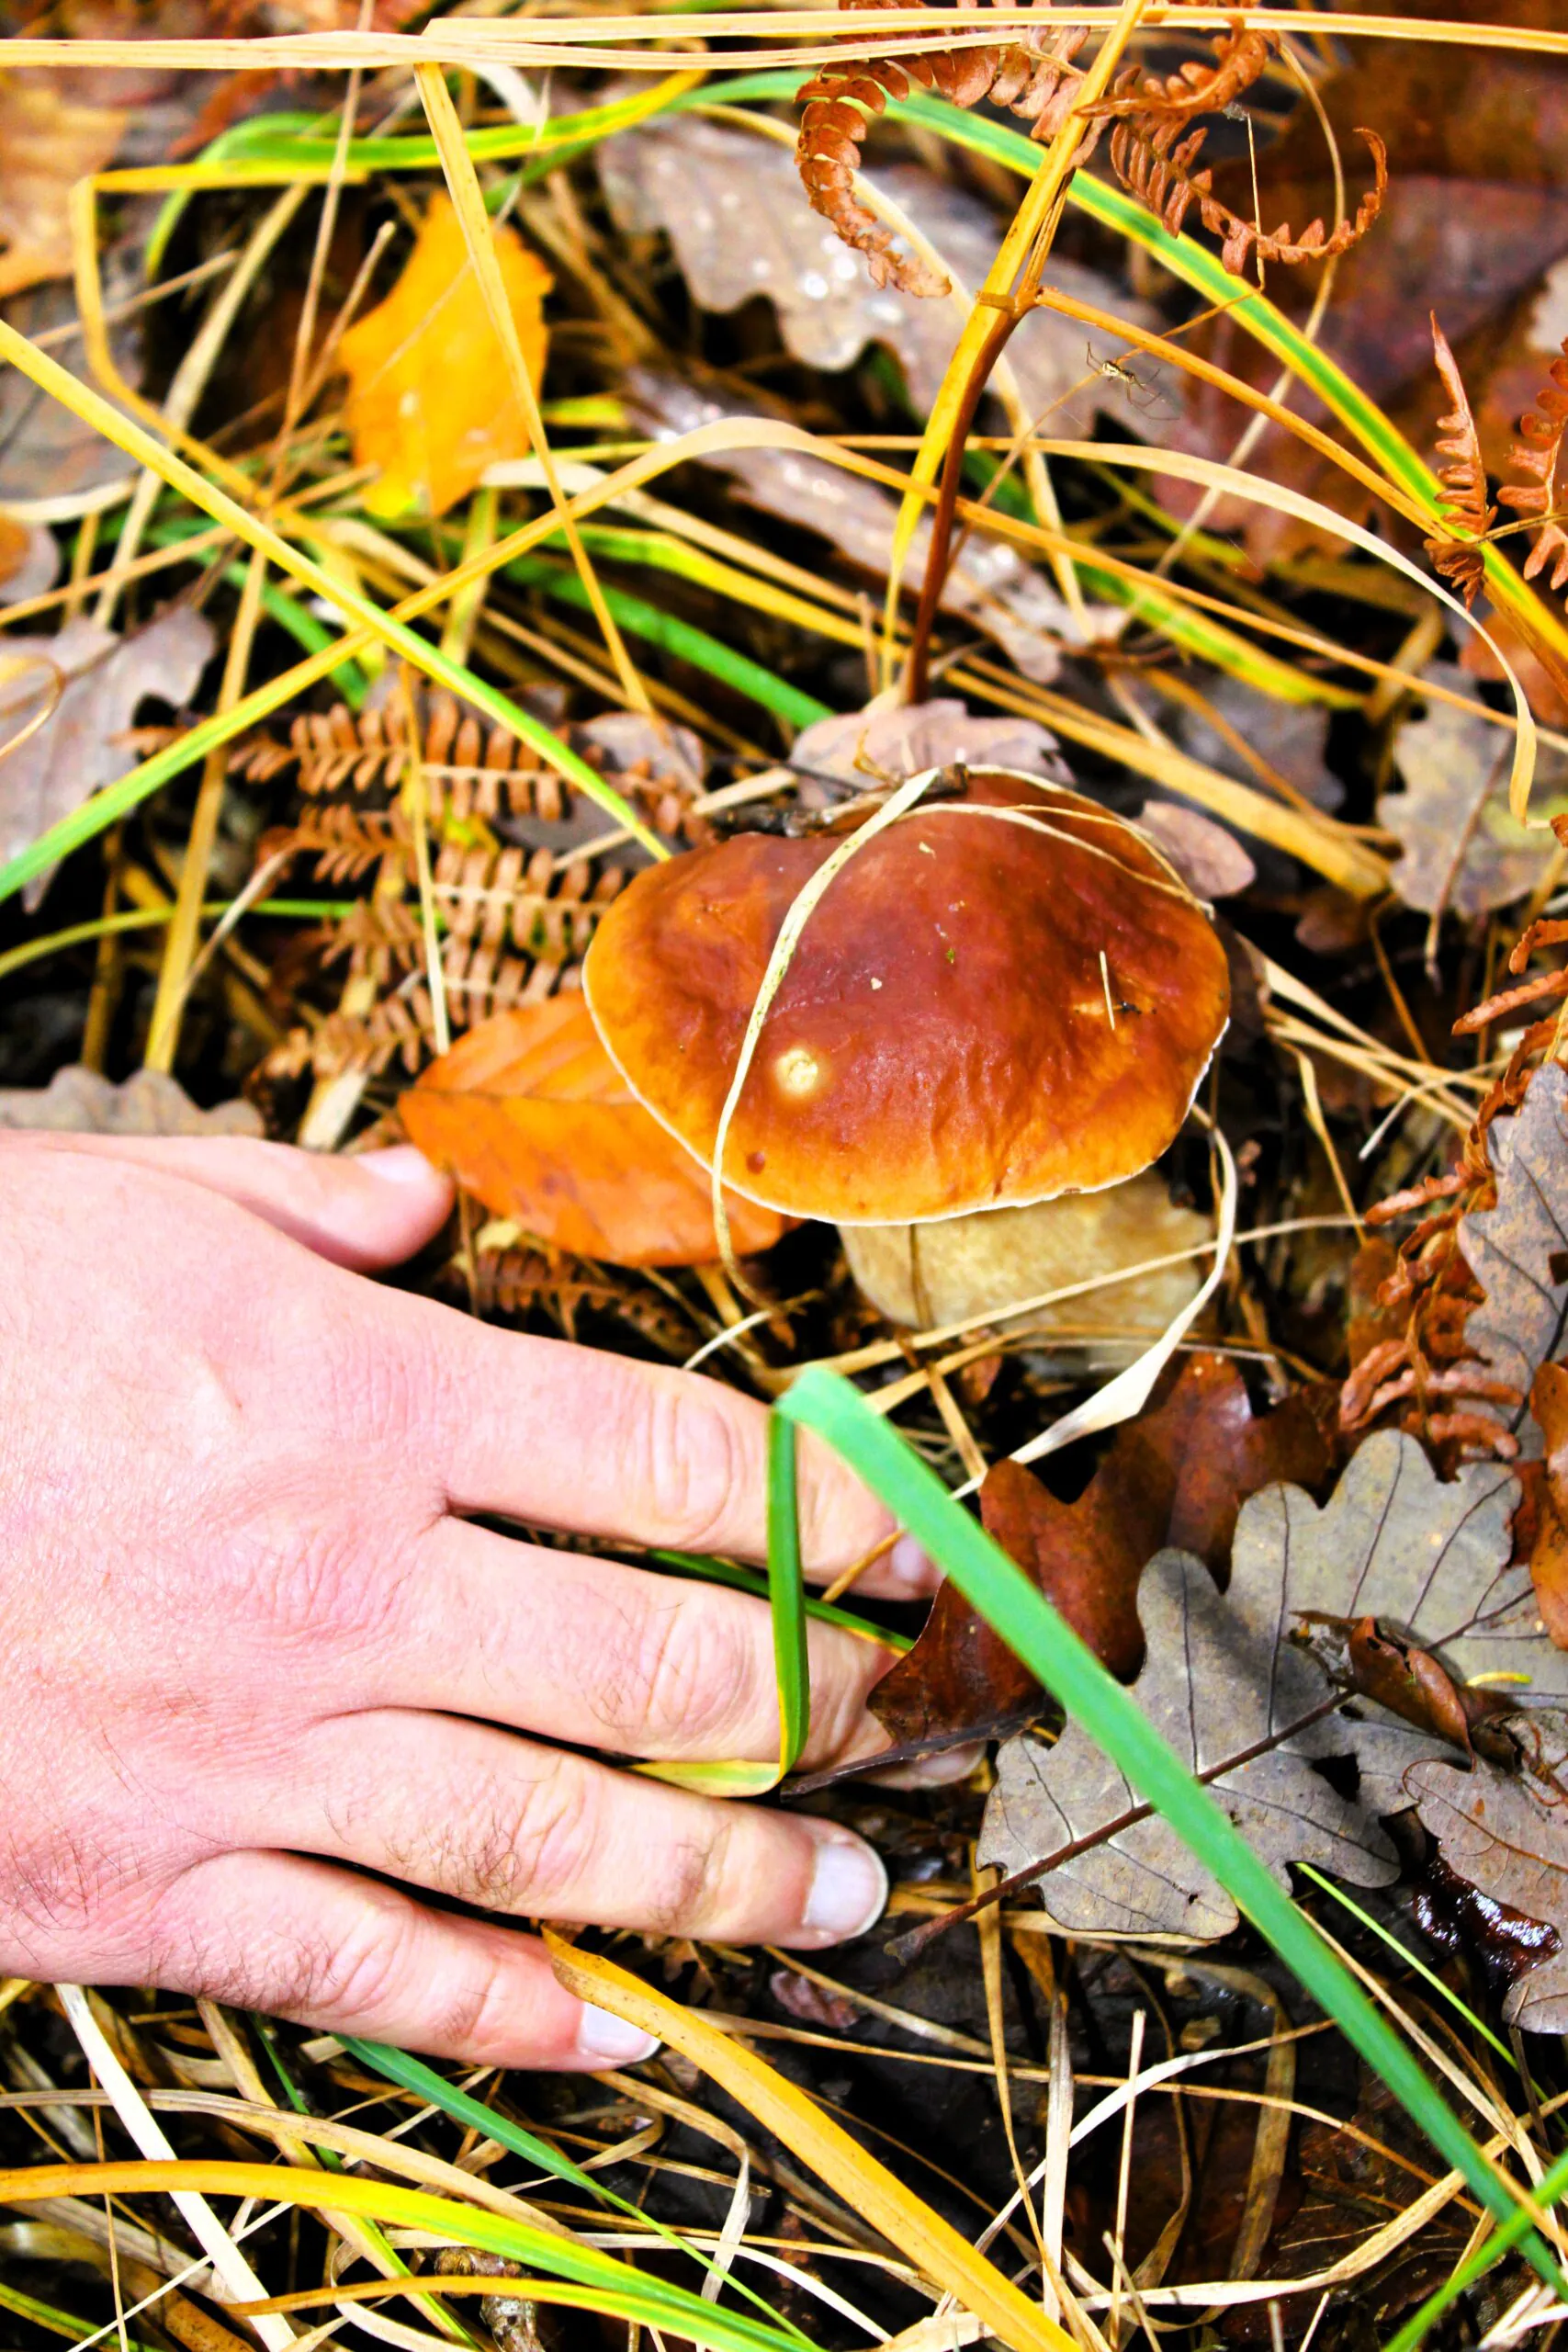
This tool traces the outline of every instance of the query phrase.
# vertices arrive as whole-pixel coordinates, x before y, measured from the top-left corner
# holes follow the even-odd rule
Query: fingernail
[[[650,2057],[660,2048],[659,2038],[596,2005],[584,2004],[577,2038],[577,2048],[585,2064],[596,2067],[630,2065]]]
[[[942,1573],[913,1537],[904,1533],[894,1544],[887,1559],[888,1581],[896,1581],[914,1595],[924,1595],[934,1591],[942,1580]]]
[[[876,1851],[858,1838],[836,1835],[818,1838],[813,1875],[801,1926],[829,1942],[848,1939],[867,1930],[881,1914],[887,1898],[889,1878]]]
[[[354,1156],[354,1164],[365,1171],[393,1184],[406,1186],[422,1183],[427,1186],[441,1174],[413,1145],[400,1145],[379,1148]]]

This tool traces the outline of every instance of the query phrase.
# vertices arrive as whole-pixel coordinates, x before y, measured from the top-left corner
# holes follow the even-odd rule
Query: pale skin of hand
[[[768,1611],[749,1597],[488,1531],[477,1513],[631,1545],[764,1555],[764,1411],[720,1382],[494,1328],[363,1276],[407,1258],[438,1230],[451,1205],[448,1186],[411,1150],[329,1160],[249,1140],[0,1137],[0,1610],[9,1668],[0,1723],[0,1976],[166,1986],[479,2064],[601,2068],[648,2054],[648,2039],[558,1987],[540,1943],[509,1916],[815,1949],[863,1930],[882,1908],[887,1882],[874,1850],[828,1821],[690,1794],[615,1767],[613,1758],[763,1758],[777,1753],[778,1720]],[[886,1742],[863,1702],[889,1654],[857,1636],[813,1625],[811,1765],[874,1753]],[[861,1558],[891,1532],[882,1507],[811,1442],[802,1452],[802,1532],[808,1574],[823,1579]],[[863,1580],[868,1595],[929,1591],[931,1570],[902,1544]],[[431,1906],[431,1892],[493,1916]]]

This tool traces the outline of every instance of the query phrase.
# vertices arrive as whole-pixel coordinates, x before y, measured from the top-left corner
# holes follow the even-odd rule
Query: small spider
[[[1167,406],[1156,388],[1145,382],[1133,369],[1115,359],[1097,355],[1090,345],[1086,343],[1086,360],[1094,374],[1126,387],[1129,404],[1145,414]]]

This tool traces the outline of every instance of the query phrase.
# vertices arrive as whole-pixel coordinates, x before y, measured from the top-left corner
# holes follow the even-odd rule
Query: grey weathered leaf
[[[1234,895],[1248,888],[1256,878],[1256,867],[1245,849],[1227,829],[1195,810],[1173,801],[1146,802],[1136,821],[1152,837],[1200,898],[1213,899]]]
[[[1499,1415],[1527,1459],[1540,1455],[1542,1442],[1539,1426],[1525,1403],[1539,1368],[1561,1355],[1568,1325],[1568,1071],[1550,1061],[1532,1075],[1519,1113],[1493,1124],[1488,1141],[1498,1189],[1495,1208],[1468,1215],[1460,1225],[1461,1248],[1486,1297],[1467,1319],[1466,1337],[1471,1349],[1500,1377],[1520,1392],[1521,1403]]]
[[[17,854],[84,800],[135,766],[137,754],[127,739],[140,704],[151,695],[178,707],[192,695],[214,645],[209,621],[184,606],[171,606],[131,638],[123,639],[86,619],[71,619],[55,636],[9,636],[0,642],[0,739],[13,746],[0,760],[0,863]],[[25,898],[29,910],[40,900],[50,877],[43,875],[30,885]],[[23,739],[22,729],[42,714],[42,722]]]
[[[1419,1762],[1408,1773],[1408,1792],[1450,1868],[1485,1896],[1550,1928],[1557,1942],[1554,1950],[1542,1936],[1542,1955],[1516,1978],[1504,2000],[1505,2021],[1533,2031],[1568,2032],[1568,1722],[1554,1710],[1531,1718],[1537,1737],[1529,1768],[1517,1775],[1479,1761],[1468,1770],[1435,1761]]]
[[[1363,1443],[1322,1509],[1297,1487],[1276,1485],[1251,1498],[1239,1514],[1226,1594],[1186,1554],[1160,1553],[1145,1572],[1138,1597],[1148,1656],[1134,1696],[1190,1769],[1212,1775],[1213,1793],[1271,1867],[1311,1859],[1360,1883],[1383,1883],[1394,1874],[1390,1846],[1375,1817],[1407,1806],[1406,1775],[1416,1764],[1453,1754],[1442,1740],[1362,1698],[1324,1714],[1335,1684],[1303,1638],[1316,1621],[1370,1617],[1441,1656],[1458,1682],[1503,1676],[1524,1707],[1568,1701],[1568,1657],[1543,1634],[1527,1566],[1509,1565],[1517,1481],[1498,1463],[1472,1463],[1443,1483],[1413,1437],[1386,1430]],[[1227,1933],[1235,1915],[1216,1883],[1158,1818],[1145,1819],[1061,1864],[1041,1883],[1043,1907],[1067,1931]],[[1004,1744],[981,1839],[981,1859],[1014,1871],[1103,1829],[1135,1804],[1134,1792],[1075,1722],[1052,1749],[1025,1737]],[[1337,1797],[1312,1763],[1353,1756],[1360,1774],[1354,1802]],[[1266,1741],[1268,1751],[1225,1770]]]
[[[1011,768],[1071,785],[1072,774],[1057,753],[1055,737],[1040,723],[1021,718],[975,716],[958,698],[938,698],[913,706],[892,695],[875,700],[863,710],[813,721],[796,739],[789,759],[799,773],[834,775],[866,790],[886,780],[899,780],[955,763]]]
[[[703,309],[725,312],[761,294],[773,302],[784,343],[795,358],[828,372],[846,368],[874,341],[892,350],[903,367],[912,403],[922,416],[930,412],[954,346],[957,321],[952,305],[872,285],[862,262],[805,200],[792,152],[746,131],[684,114],[604,141],[597,151],[602,181],[616,226],[628,232],[667,232],[694,298]],[[1136,430],[1167,398],[1159,368],[1139,357],[1129,379],[1101,372],[1082,326],[1043,309],[1027,319],[1010,340],[1009,356],[1032,414],[1066,434],[1089,430],[1097,410]],[[984,201],[916,164],[895,164],[871,175],[971,292],[984,283],[1005,225]],[[1154,311],[1100,274],[1054,254],[1049,276],[1055,289],[1142,326],[1154,321]]]
[[[1451,1481],[1441,1481],[1417,1441],[1403,1432],[1382,1431],[1370,1438],[1352,1458],[1327,1503],[1320,1509],[1299,1487],[1274,1487],[1250,1499],[1238,1518],[1229,1598],[1261,1646],[1314,1617],[1355,1620],[1369,1615],[1423,1648],[1438,1651],[1458,1682],[1504,1675],[1523,1703],[1568,1698],[1568,1654],[1555,1647],[1542,1629],[1527,1565],[1510,1566],[1517,1481],[1498,1463],[1468,1463]],[[1361,1799],[1372,1812],[1394,1812],[1405,1804],[1404,1774],[1415,1760],[1449,1754],[1444,1743],[1374,1703],[1358,1699],[1354,1710],[1319,1728],[1314,1753],[1353,1753],[1359,1770]]]
[[[1381,796],[1377,817],[1401,842],[1401,856],[1392,871],[1393,885],[1404,904],[1428,914],[1442,909],[1469,918],[1510,904],[1534,889],[1558,853],[1555,842],[1540,820],[1568,805],[1568,758],[1542,745],[1531,812],[1536,821],[1529,831],[1508,813],[1508,783],[1512,736],[1478,715],[1433,699],[1423,717],[1406,722],[1397,732],[1393,755],[1405,788]],[[1424,674],[1438,683],[1472,694],[1474,685],[1455,664],[1432,664]]]
[[[1208,712],[1194,708],[1179,712],[1178,730],[1182,744],[1198,760],[1255,786],[1259,773],[1248,751],[1259,756],[1316,807],[1334,811],[1344,799],[1344,786],[1325,763],[1331,712],[1321,703],[1289,703],[1221,673],[1202,680]]]
[[[1386,1884],[1398,1873],[1393,1848],[1366,1806],[1340,1796],[1313,1767],[1320,1725],[1292,1733],[1329,1694],[1328,1679],[1309,1654],[1280,1642],[1282,1564],[1263,1561],[1251,1609],[1220,1594],[1204,1566],[1188,1554],[1165,1550],[1145,1570],[1138,1595],[1147,1658],[1134,1692],[1146,1714],[1190,1770],[1213,1775],[1210,1791],[1254,1849],[1283,1882],[1288,1862],[1307,1860],[1362,1885]],[[1041,1900],[1052,1919],[1067,1932],[1176,1933],[1207,1939],[1229,1933],[1238,1918],[1231,1899],[1203,1863],[1156,1814],[1055,1868],[1041,1883]],[[979,1860],[1012,1871],[1106,1826],[1137,1805],[1134,1790],[1079,1724],[1070,1721],[1054,1748],[1024,1736],[1003,1743],[979,1846]],[[1230,1770],[1214,1770],[1272,1737],[1280,1744]]]
[[[0,1089],[0,1130],[149,1136],[187,1136],[208,1134],[258,1136],[265,1132],[261,1115],[251,1103],[238,1099],[205,1110],[196,1105],[172,1075],[149,1069],[138,1070],[118,1085],[76,1064],[57,1071],[46,1088]]]
[[[829,462],[796,450],[739,449],[706,454],[702,462],[738,482],[746,500],[766,512],[821,534],[850,561],[874,574],[886,575],[890,564],[897,505],[891,494]],[[976,532],[968,538],[948,576],[942,605],[996,639],[1021,673],[1041,684],[1057,675],[1061,647],[1083,640],[1077,619],[1043,576],[1025,563],[1011,546]],[[730,417],[761,413],[737,399],[718,400],[672,377],[638,368],[628,372],[626,390],[634,411],[657,436],[667,437]],[[1089,606],[1089,635],[1098,639],[1113,638],[1124,625],[1126,614],[1119,608]],[[905,576],[918,584],[929,548],[930,525],[922,521],[914,537]]]

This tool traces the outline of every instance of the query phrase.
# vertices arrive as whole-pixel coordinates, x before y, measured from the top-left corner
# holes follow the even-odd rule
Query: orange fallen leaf
[[[344,413],[356,462],[378,466],[381,476],[364,501],[370,512],[389,519],[412,512],[437,516],[474,488],[490,464],[526,455],[531,443],[521,406],[509,386],[505,359],[471,266],[456,211],[444,192],[433,198],[401,276],[387,299],[344,335],[339,355],[351,384]],[[513,229],[502,223],[492,230],[501,273],[530,377],[536,385],[543,374],[547,343],[542,306],[554,280]]]
[[[72,275],[73,251],[68,208],[71,187],[78,179],[102,171],[111,161],[127,119],[123,110],[70,102],[48,74],[0,73],[0,239],[6,248],[0,255],[0,298],[45,280]]]
[[[707,1176],[697,1161],[637,1102],[600,1043],[582,996],[573,993],[503,1012],[479,1024],[428,1069],[400,1102],[404,1128],[422,1151],[498,1216],[513,1219],[532,1235],[570,1253],[628,1266],[676,1266],[717,1260]],[[772,1248],[794,1222],[730,1193],[727,1197],[735,1248],[744,1255]]]

